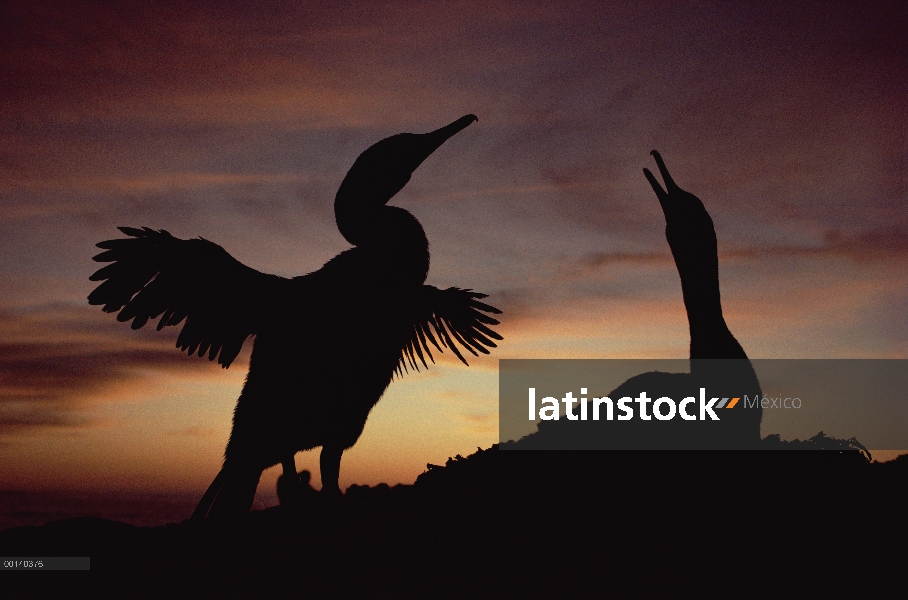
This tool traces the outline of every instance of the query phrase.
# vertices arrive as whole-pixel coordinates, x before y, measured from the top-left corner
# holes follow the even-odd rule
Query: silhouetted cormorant
[[[282,462],[286,474],[296,475],[293,454],[321,445],[320,464],[323,490],[337,494],[341,454],[358,440],[368,415],[395,375],[432,357],[428,346],[448,347],[466,364],[454,341],[476,355],[502,338],[488,327],[499,322],[486,314],[500,311],[477,300],[485,295],[457,288],[440,289],[424,284],[429,268],[428,240],[418,220],[404,209],[385,205],[409,180],[413,170],[450,137],[478,119],[471,114],[428,134],[399,134],[379,141],[359,156],[344,179],[335,198],[335,217],[340,232],[354,247],[329,260],[319,271],[290,279],[261,273],[240,263],[219,246],[204,239],[179,240],[163,230],[120,228],[129,237],[101,242],[97,246],[106,250],[93,260],[113,263],[93,273],[91,281],[105,280],[87,299],[136,329],[158,316],[157,329],[184,322],[176,347],[229,366],[249,336],[256,335],[247,378],[237,404],[223,467],[196,508],[193,518],[233,516],[249,511],[262,470]]]
[[[648,372],[633,377],[608,394],[608,398],[636,397],[646,391],[652,400],[664,396],[677,399],[697,395],[698,388],[705,387],[714,395],[727,396],[760,393],[760,384],[744,350],[730,331],[723,316],[720,292],[717,238],[712,219],[699,198],[681,188],[675,183],[658,152],[653,149],[652,153],[665,183],[665,189],[648,169],[643,170],[661,205],[666,223],[665,233],[680,279],[690,334],[690,373]],[[597,421],[573,422],[569,420],[540,421],[537,432],[518,440],[512,447],[531,449],[745,449],[757,447],[760,442],[761,407],[744,408],[743,404],[738,410],[722,411],[721,422],[703,421],[690,422],[679,418],[668,420]]]

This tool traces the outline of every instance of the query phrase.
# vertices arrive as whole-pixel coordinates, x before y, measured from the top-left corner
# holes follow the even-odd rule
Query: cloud
[[[500,41],[516,28],[549,21],[558,13],[547,6],[487,6],[479,29],[473,14],[454,3],[383,2],[376,5],[317,2],[252,7],[238,3],[164,3],[153,8],[129,1],[105,7],[48,2],[40,6],[6,7],[2,14],[0,73],[6,84],[1,99],[24,118],[46,117],[68,123],[123,119],[158,124],[195,124],[290,123],[298,127],[321,127],[352,124],[369,127],[412,121],[406,106],[415,100],[444,109],[463,103],[470,94],[456,83],[469,78],[489,80],[533,59],[525,53],[507,52]]]
[[[866,322],[865,335],[872,339],[880,327],[878,315],[890,313],[877,308],[866,312],[861,306],[862,302],[883,302],[891,304],[898,295],[888,274],[908,257],[908,230],[896,227],[850,232],[829,229],[815,245],[772,244],[720,247],[720,265],[723,270],[722,286],[726,315],[734,315],[743,311],[753,328],[772,329],[764,317],[768,310],[781,317],[783,311],[776,296],[762,293],[762,289],[782,290],[794,306],[787,332],[796,331],[799,325],[811,320],[811,311],[820,309],[814,302],[819,298],[834,298],[845,316],[840,317],[839,325],[853,321]],[[594,335],[587,331],[597,319],[611,327],[629,327],[631,332],[655,321],[670,323],[669,313],[684,318],[678,277],[670,251],[614,251],[586,252],[576,257],[565,257],[533,272],[531,281],[490,291],[495,305],[503,310],[501,331],[506,340]],[[859,303],[852,307],[847,298]]]
[[[345,245],[333,225],[330,201],[344,172],[368,143],[401,130],[425,130],[466,112],[479,113],[482,121],[447,145],[444,166],[428,161],[397,201],[429,191],[429,201],[413,212],[433,230],[433,279],[488,291],[505,312],[503,328],[587,298],[630,297],[643,293],[634,266],[673,282],[658,206],[641,173],[651,147],[660,147],[679,183],[702,196],[722,233],[722,260],[770,260],[775,257],[843,257],[870,262],[904,255],[904,84],[892,76],[904,43],[893,3],[876,3],[873,11],[839,5],[681,6],[667,3],[564,7],[546,3],[493,3],[476,12],[458,3],[311,4],[250,7],[241,3],[143,4],[124,2],[114,7],[52,2],[4,5],[0,19],[0,141],[0,228],[1,304],[33,302],[85,288],[93,242],[113,236],[116,224],[164,227],[181,237],[205,235],[253,267],[292,275],[314,269]],[[473,243],[483,262],[456,253]],[[798,244],[801,231],[820,232],[813,243]]]
[[[307,182],[313,178],[305,174],[228,173],[191,173],[153,173],[134,177],[102,176],[84,176],[67,180],[44,180],[0,183],[9,189],[17,185],[30,191],[58,193],[63,192],[100,194],[143,194],[186,191],[201,188],[227,188],[236,186],[269,185]]]
[[[597,252],[584,255],[578,262],[580,266],[590,269],[598,268],[615,263],[621,262],[644,263],[666,263],[671,257],[666,253],[644,252]]]
[[[845,257],[858,262],[883,262],[908,255],[908,230],[897,227],[845,233],[839,230],[829,230],[824,234],[822,243],[817,245],[772,245],[736,246],[728,245],[719,252],[720,261],[742,259],[770,259],[780,257]],[[587,253],[560,272],[557,279],[570,280],[618,263],[653,264],[672,264],[671,254],[666,252],[632,252],[615,251]]]
[[[465,423],[465,428],[472,433],[488,434],[489,433],[497,433],[499,426],[499,416],[497,411],[490,413],[459,413],[458,415]]]
[[[86,308],[57,305],[21,310],[7,310],[0,312],[0,400],[0,435],[18,432],[37,427],[82,427],[91,421],[91,408],[99,402],[133,397],[141,391],[136,388],[148,379],[150,372],[175,371],[200,375],[219,370],[217,365],[181,353],[173,346],[175,332],[134,331],[111,316]],[[245,359],[233,367],[243,370]]]
[[[720,259],[725,258],[731,259],[760,257],[764,258],[781,257],[810,257],[837,256],[849,258],[857,262],[882,262],[905,257],[908,253],[908,230],[896,226],[865,231],[844,233],[838,230],[829,230],[823,235],[823,244],[815,246],[800,246],[788,245],[730,248],[720,254]]]
[[[222,434],[223,432],[215,428],[194,426],[177,429],[169,431],[170,434],[178,436],[205,438],[209,438],[216,437]]]

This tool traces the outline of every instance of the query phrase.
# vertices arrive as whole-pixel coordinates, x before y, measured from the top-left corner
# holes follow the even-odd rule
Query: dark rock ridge
[[[0,553],[4,556],[91,556],[91,572],[6,572],[0,575],[4,597],[230,598],[239,597],[544,597],[721,595],[725,597],[810,595],[884,597],[903,592],[906,558],[908,455],[886,464],[869,463],[859,451],[792,452],[574,452],[506,451],[495,447],[429,467],[412,486],[352,486],[341,500],[327,501],[316,495],[297,508],[279,507],[254,512],[231,526],[184,523],[153,527],[137,527],[95,518],[78,518],[0,532]]]

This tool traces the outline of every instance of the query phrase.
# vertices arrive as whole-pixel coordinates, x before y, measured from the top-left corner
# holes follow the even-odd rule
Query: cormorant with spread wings
[[[429,248],[423,228],[409,211],[385,205],[408,182],[413,171],[446,140],[478,119],[470,114],[427,134],[399,134],[379,141],[357,157],[335,197],[335,218],[341,234],[354,246],[331,259],[318,271],[292,279],[261,273],[238,262],[220,246],[203,239],[181,240],[163,230],[119,228],[127,237],[97,243],[104,251],[93,260],[112,263],[92,274],[91,281],[104,281],[89,295],[89,301],[137,329],[157,318],[157,329],[183,324],[176,347],[229,367],[248,337],[255,336],[248,375],[237,404],[223,466],[198,506],[192,518],[233,517],[249,511],[262,470],[281,462],[286,473],[295,477],[294,453],[321,446],[320,464],[323,490],[337,495],[341,454],[358,440],[370,412],[395,375],[435,360],[430,349],[448,348],[466,364],[458,345],[477,356],[502,338],[490,328],[499,322],[489,315],[501,312],[479,301],[486,295],[459,288],[440,289],[424,284],[429,270]]]

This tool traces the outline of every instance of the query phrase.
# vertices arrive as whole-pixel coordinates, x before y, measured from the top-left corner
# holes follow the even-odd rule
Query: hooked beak
[[[370,211],[383,206],[404,187],[420,164],[451,137],[479,119],[470,113],[439,129],[423,134],[402,133],[384,139],[372,145],[357,158],[342,182],[335,197],[335,217],[342,235],[354,245],[360,245],[362,238],[360,230],[371,218]]]
[[[417,168],[420,164],[446,141],[461,131],[474,122],[478,122],[478,117],[472,114],[468,114],[447,125],[428,133],[420,134],[421,139],[418,145],[419,149],[419,155],[413,157],[419,160],[413,164],[411,172]]]

